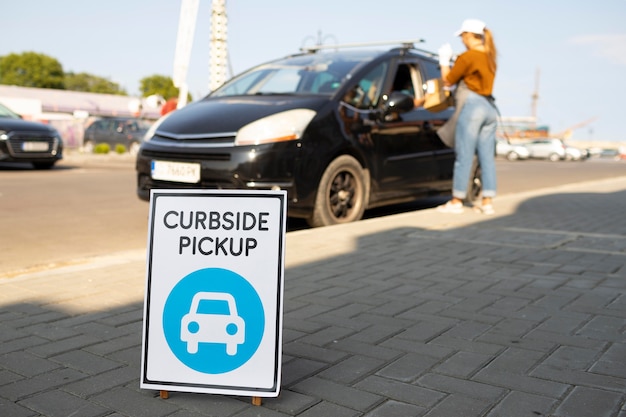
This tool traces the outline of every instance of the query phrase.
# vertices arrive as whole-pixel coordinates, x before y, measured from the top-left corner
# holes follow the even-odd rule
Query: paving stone
[[[431,407],[445,397],[444,393],[434,390],[416,385],[382,377],[377,375],[373,375],[357,383],[354,387],[377,394],[390,399],[427,408]]]
[[[34,394],[44,392],[56,388],[61,387],[66,384],[86,378],[88,376],[75,370],[62,368],[49,372],[37,375],[27,379],[22,379],[8,385],[2,386],[2,396],[14,401],[20,400],[28,397]]]
[[[603,353],[599,360],[590,368],[591,372],[607,375],[614,376],[619,378],[626,379],[626,361],[623,359],[626,358],[626,344],[622,343],[617,343],[611,345],[607,351]]]
[[[87,374],[93,375],[111,370],[122,366],[122,364],[90,353],[82,350],[78,350],[69,352],[49,358],[54,361]]]
[[[28,352],[22,351],[16,351],[0,356],[0,364],[6,369],[27,377],[30,377],[44,373],[61,367],[58,363],[52,362],[34,355]]]
[[[282,371],[282,386],[288,387],[297,382],[307,377],[318,374],[321,371],[329,366],[326,362],[317,361],[299,357],[296,357],[283,364]]]
[[[319,373],[319,376],[334,381],[351,385],[360,380],[375,372],[383,366],[386,362],[380,359],[373,358],[359,355],[355,355],[343,360],[339,363],[330,367]]]
[[[408,404],[401,402],[389,400],[364,415],[364,417],[396,417],[419,416],[423,415],[426,411],[426,408],[417,406],[412,404]]]
[[[426,371],[432,368],[439,360],[430,357],[426,357],[419,355],[408,353],[378,371],[377,374],[384,377],[394,379],[405,382],[413,381]]]
[[[36,346],[29,349],[32,353],[42,357],[48,357],[60,354],[60,353],[67,352],[82,348],[93,344],[99,342],[99,340],[89,336],[79,335],[65,339]]]
[[[59,390],[53,390],[24,399],[19,403],[45,416],[54,417],[81,416],[88,417],[92,416],[97,417],[107,414],[107,409],[98,405]]]
[[[486,417],[527,417],[548,416],[556,401],[555,399],[516,391],[507,394],[503,401],[500,401]]]
[[[8,417],[34,417],[39,415],[39,413],[20,404],[6,399],[0,396],[0,415]]]
[[[309,409],[298,415],[304,417],[322,417],[326,416],[341,417],[354,417],[362,415],[361,413],[357,411],[340,405],[334,404],[324,401],[322,401]]]
[[[363,412],[371,408],[378,403],[384,401],[380,394],[374,394],[316,377],[312,377],[293,386],[292,390],[306,394],[316,396],[322,399],[339,405],[345,407]]]
[[[174,406],[179,408],[178,415],[181,417],[187,417],[187,415],[210,416],[218,417],[223,416],[232,416],[249,408],[250,402],[248,398],[245,402],[241,398],[198,393],[170,392],[168,400],[163,400],[157,399],[157,392],[154,392],[152,396],[158,401],[163,401],[169,406]],[[268,400],[264,398],[263,405],[265,406]],[[142,399],[145,394],[150,392],[142,392]]]
[[[501,398],[506,391],[505,389],[500,387],[469,380],[437,374],[428,373],[418,379],[415,384],[445,393],[454,394],[460,394],[467,397],[488,400],[493,403],[499,398]]]
[[[486,364],[491,361],[492,357],[491,355],[468,352],[457,352],[442,363],[433,368],[433,371],[439,373],[459,377],[469,377],[480,369]]]
[[[319,400],[310,396],[285,389],[282,389],[278,398],[263,398],[263,406],[289,415],[299,415],[308,410],[316,404],[319,403]]]
[[[622,399],[622,394],[581,387],[575,387],[572,391],[558,407],[554,413],[554,417],[585,417],[593,415],[595,417],[609,417],[613,415],[618,411],[620,402]]]
[[[475,417],[482,416],[484,412],[490,404],[486,401],[478,399],[466,397],[457,394],[453,394],[445,397],[441,402],[436,405],[428,412],[423,416],[428,417],[445,417],[454,416]]]
[[[332,345],[333,349],[339,350],[353,354],[367,356],[375,358],[379,358],[385,360],[391,360],[400,356],[401,352],[384,346],[367,343],[349,337],[338,341]]]
[[[91,397],[92,401],[108,409],[116,411],[124,415],[130,415],[134,417],[155,417],[166,416],[176,411],[178,406],[160,398],[156,398],[149,392],[144,391],[140,392],[124,388],[116,388]]]
[[[74,382],[68,381],[63,385],[63,389],[68,392],[83,398],[87,398],[97,394],[103,393],[118,387],[124,386],[132,381],[137,380],[137,386],[139,385],[138,381],[139,375],[136,370],[127,367],[123,367],[91,376]]]
[[[1,356],[5,354],[23,350],[31,347],[41,345],[49,342],[49,340],[44,339],[40,337],[34,336],[28,336],[26,337],[22,337],[0,343],[0,364],[2,361]]]

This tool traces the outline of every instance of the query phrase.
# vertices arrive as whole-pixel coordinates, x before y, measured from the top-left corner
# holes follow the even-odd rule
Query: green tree
[[[33,52],[25,52],[20,54],[13,53],[0,58],[0,84],[21,86],[28,87],[61,89],[65,89],[63,67],[59,61],[51,57],[44,54]]]
[[[179,89],[174,86],[172,78],[168,76],[155,74],[155,75],[145,77],[140,80],[140,90],[143,97],[147,97],[151,95],[159,95],[166,99],[166,100],[171,98],[178,97],[179,93]],[[188,94],[188,101],[192,100],[191,94]]]
[[[65,87],[67,90],[76,91],[97,93],[121,95],[127,96],[127,92],[116,83],[105,78],[86,73],[85,72],[79,73],[67,72],[69,73],[65,73]]]

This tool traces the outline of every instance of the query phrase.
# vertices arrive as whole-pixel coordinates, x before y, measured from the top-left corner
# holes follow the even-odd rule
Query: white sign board
[[[275,397],[279,394],[281,373],[283,286],[286,216],[286,192],[280,191],[205,190],[153,190],[151,194],[142,352],[140,388],[260,397]]]

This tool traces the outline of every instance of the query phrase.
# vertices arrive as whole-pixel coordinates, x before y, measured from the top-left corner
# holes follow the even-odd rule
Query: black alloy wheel
[[[365,209],[365,176],[361,166],[352,156],[344,155],[339,157],[329,164],[320,181],[312,216],[308,220],[309,225],[314,227],[353,222],[361,219]]]

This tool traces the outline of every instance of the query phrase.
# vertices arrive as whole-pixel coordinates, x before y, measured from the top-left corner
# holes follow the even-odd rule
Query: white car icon
[[[238,345],[243,344],[245,340],[245,321],[238,315],[234,297],[230,293],[214,292],[198,292],[193,297],[189,312],[182,317],[181,324],[181,341],[186,342],[188,353],[193,354],[198,353],[198,343],[217,343],[226,345],[226,353],[231,356],[236,354]]]

